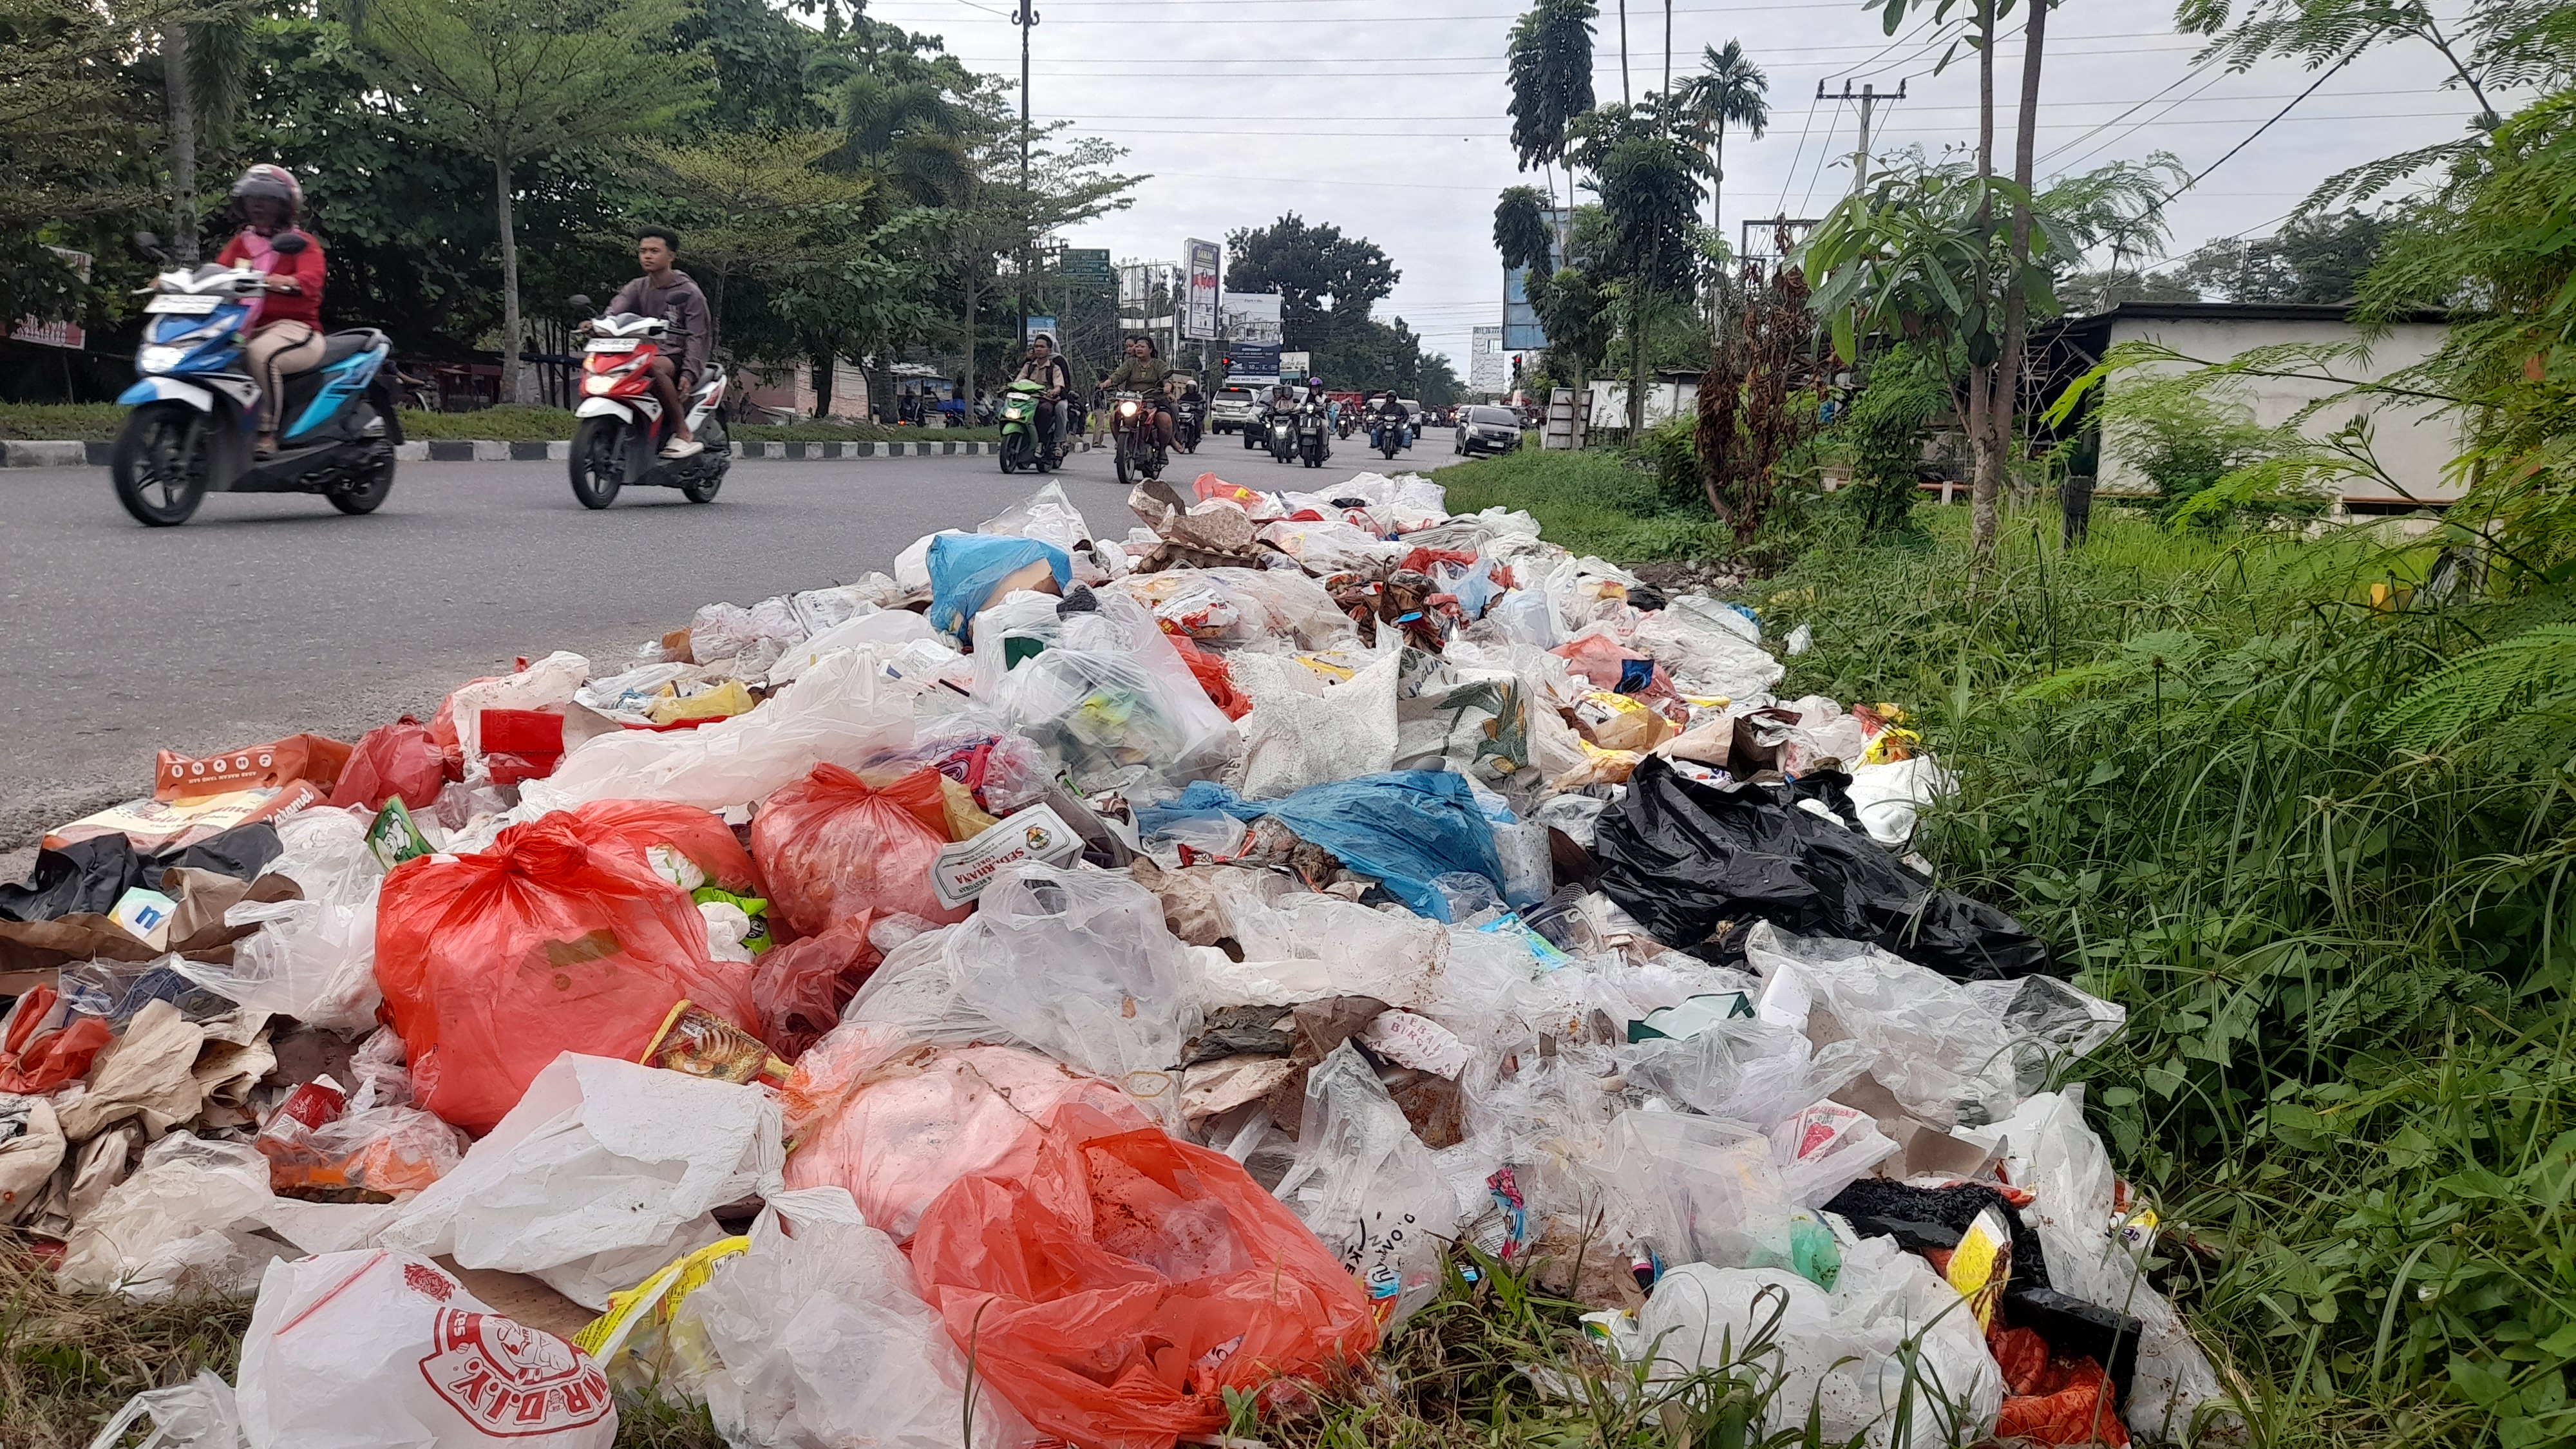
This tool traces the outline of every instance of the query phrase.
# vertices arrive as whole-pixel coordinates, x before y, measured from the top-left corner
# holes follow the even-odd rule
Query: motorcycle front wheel
[[[1132,487],[1135,481],[1135,465],[1129,436],[1124,433],[1113,434],[1114,465],[1117,481],[1122,486]]]
[[[112,480],[118,501],[135,520],[152,527],[178,526],[189,520],[203,499],[210,460],[210,440],[203,425],[206,416],[182,403],[166,402],[137,407],[120,432],[111,455]]]
[[[623,462],[621,443],[622,424],[612,418],[594,417],[581,420],[570,448],[569,475],[573,495],[587,510],[605,509],[615,500],[622,486]]]

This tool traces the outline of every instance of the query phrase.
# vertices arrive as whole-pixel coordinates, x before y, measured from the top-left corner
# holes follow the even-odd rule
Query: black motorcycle
[[[1262,426],[1262,437],[1275,462],[1287,463],[1296,459],[1298,446],[1296,409],[1292,406],[1284,407],[1274,406],[1265,413]]]
[[[1320,397],[1309,397],[1297,410],[1295,421],[1297,445],[1296,456],[1309,468],[1320,468],[1330,455],[1332,429],[1327,402]]]
[[[1175,425],[1175,445],[1183,454],[1194,454],[1203,435],[1206,407],[1204,401],[1196,397],[1184,396],[1174,402]]]

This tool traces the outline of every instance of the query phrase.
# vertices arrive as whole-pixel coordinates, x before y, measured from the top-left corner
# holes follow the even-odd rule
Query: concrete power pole
[[[1858,103],[1859,111],[1859,128],[1858,145],[1854,155],[1855,168],[1852,191],[1856,196],[1864,189],[1870,168],[1871,152],[1871,132],[1875,107],[1881,103],[1892,103],[1906,100],[1906,81],[1900,81],[1899,90],[1892,94],[1877,94],[1873,84],[1864,84],[1857,94],[1846,80],[1840,95],[1830,94],[1820,80],[1815,98],[1820,102],[1829,99]]]

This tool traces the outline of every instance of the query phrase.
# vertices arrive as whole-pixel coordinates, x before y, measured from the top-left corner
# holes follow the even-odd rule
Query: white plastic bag
[[[1432,1158],[1357,1047],[1346,1040],[1311,1070],[1307,1079],[1295,1161],[1274,1192],[1352,1271],[1392,1325],[1437,1294],[1444,1241],[1456,1235],[1457,1200]]]
[[[459,1266],[531,1273],[586,1307],[605,1308],[610,1292],[628,1287],[679,1253],[716,1240],[710,1210],[779,1183],[783,1153],[778,1106],[761,1090],[617,1060],[564,1053],[542,1071],[492,1133],[473,1146],[459,1166],[403,1207],[381,1240],[389,1246],[452,1258]]]
[[[45,1096],[0,1093],[0,1226],[15,1223],[34,1211],[46,1194],[47,1184],[67,1154],[67,1142],[50,1101]]]
[[[591,663],[585,656],[559,650],[512,674],[468,683],[454,691],[448,702],[470,781],[488,777],[480,746],[479,717],[485,709],[556,710],[569,703],[591,674]]]
[[[788,647],[770,669],[766,681],[773,691],[795,681],[827,655],[843,650],[865,650],[881,657],[893,655],[911,644],[939,642],[924,616],[902,609],[880,610],[871,606]]]
[[[1177,1094],[1138,1080],[1176,1067],[1201,1021],[1200,991],[1192,952],[1170,934],[1159,900],[1127,875],[1088,869],[1062,869],[1031,862],[1013,867],[985,890],[977,913],[950,935],[961,1002],[1047,1055],[1118,1082],[1133,1094],[1176,1109]]]
[[[1084,789],[1153,775],[1175,783],[1209,777],[1222,768],[1238,746],[1233,722],[1216,708],[1151,614],[1124,593],[1102,592],[1094,609],[1042,613],[1007,600],[975,620],[976,694],[996,707],[1015,731],[1028,736],[1065,764]],[[1022,657],[1023,639],[1038,651]]]
[[[239,1449],[242,1440],[233,1388],[213,1372],[201,1369],[194,1379],[184,1384],[137,1393],[108,1421],[90,1443],[90,1449],[117,1449],[136,1426],[148,1421],[153,1428],[133,1449]]]
[[[274,1204],[268,1159],[248,1143],[210,1140],[175,1132],[154,1142],[130,1177],[108,1190],[96,1208],[77,1218],[56,1275],[63,1288],[87,1292],[116,1292],[148,1302],[194,1294],[230,1296],[248,1293],[259,1282],[263,1264],[292,1250],[252,1233],[259,1215]]]
[[[887,1234],[865,1224],[845,1193],[827,1189],[796,1194],[782,1224],[779,1205],[765,1209],[749,1233],[749,1248],[718,1263],[706,1283],[689,1292],[676,1310],[672,1337],[701,1344],[713,1363],[695,1382],[727,1444],[746,1449],[952,1449],[963,1436],[967,1365],[938,1314],[915,1294],[910,1266]],[[972,1443],[997,1449],[1021,1449],[1037,1437],[999,1395],[978,1392]]]
[[[1682,694],[1697,696],[1719,696],[1738,701],[1766,695],[1785,673],[1785,666],[1741,631],[1750,623],[1714,601],[1686,595],[1638,622],[1627,641],[1630,646],[1648,652],[1665,668]]]
[[[1765,979],[1758,1009],[1766,1020],[1806,1026],[1811,1008],[1823,1007],[1869,1054],[1868,1069],[1912,1115],[1936,1126],[1977,1125],[2007,1115],[2019,1099],[2014,1041],[1999,1013],[1939,973],[1869,944],[1785,934],[1766,922],[1754,925],[1746,937],[1747,963]]]
[[[1921,809],[1955,790],[1955,779],[1928,755],[1917,755],[1906,759],[1874,764],[1846,762],[1852,778],[1848,793],[1860,822],[1874,840],[1893,849],[1901,849],[1911,840]]]
[[[1033,494],[1009,506],[976,527],[977,534],[1018,536],[1053,544],[1069,552],[1093,539],[1091,529],[1059,480],[1050,480]]]
[[[1345,681],[1333,684],[1291,656],[1242,653],[1229,663],[1232,676],[1253,707],[1239,722],[1243,740],[1239,794],[1254,800],[1278,799],[1312,785],[1393,769],[1398,745],[1397,693],[1402,663],[1401,653],[1390,651]]]
[[[366,844],[367,821],[345,810],[308,809],[276,822],[283,852],[267,869],[295,880],[303,898],[269,903],[242,901],[225,911],[227,926],[259,925],[264,928],[237,944],[231,965],[179,959],[172,964],[187,977],[249,1008],[290,1017],[327,1030],[355,1033],[372,1027],[381,996],[374,976],[376,901],[386,870]]]
[[[250,1449],[609,1449],[619,1423],[606,1376],[592,1360],[565,1340],[497,1314],[436,1265],[406,1252],[366,1249],[273,1263],[268,1268],[242,1349],[237,1407]]]
[[[682,732],[623,731],[595,737],[569,750],[552,776],[523,784],[521,814],[526,818],[603,799],[639,799],[688,804],[715,812],[758,801],[826,762],[856,767],[876,753],[900,749],[911,741],[913,692],[879,677],[873,657],[864,651],[834,652],[811,665],[787,689],[748,713]]]

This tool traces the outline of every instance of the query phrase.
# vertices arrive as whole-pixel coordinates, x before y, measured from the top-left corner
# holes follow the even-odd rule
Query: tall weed
[[[2418,564],[2358,535],[2311,542],[2289,532],[2177,535],[2116,515],[2096,522],[2090,547],[2065,553],[2032,517],[2016,520],[1992,568],[1972,575],[1952,518],[1936,550],[1846,549],[1807,555],[1759,598],[1768,621],[1812,624],[1816,643],[1783,688],[1908,705],[1961,785],[1923,843],[1950,883],[2013,907],[2133,1013],[2122,1046],[2091,1064],[2095,1122],[2177,1222],[2179,1288],[2233,1343],[2265,1438],[2360,1445],[2491,1442],[2511,1448],[2576,1438],[2566,1373],[2576,1362],[2576,1062],[2569,1039],[2576,826],[2570,748],[2501,750],[2456,734],[2442,749],[2402,748],[2390,712],[2455,659],[2516,628],[2531,607],[2472,599],[2386,608]]]

